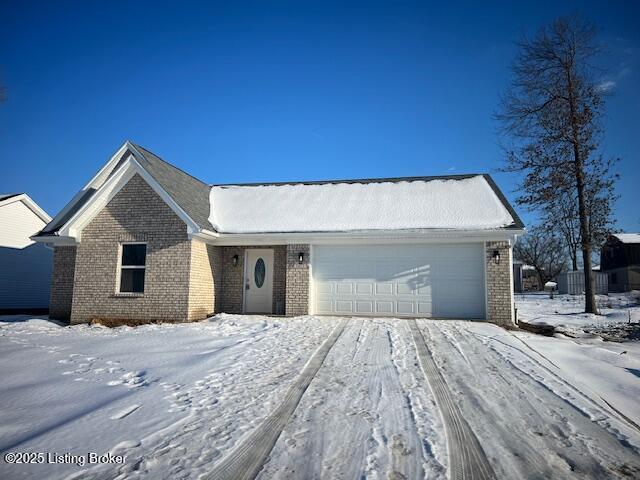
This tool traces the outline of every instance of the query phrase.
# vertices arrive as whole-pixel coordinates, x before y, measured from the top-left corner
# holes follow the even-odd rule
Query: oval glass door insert
[[[255,265],[254,274],[255,283],[258,288],[260,288],[263,286],[265,278],[265,273],[266,269],[264,260],[262,258],[258,258]]]

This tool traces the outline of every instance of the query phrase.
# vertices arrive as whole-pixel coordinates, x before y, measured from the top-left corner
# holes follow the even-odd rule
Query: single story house
[[[0,314],[25,313],[46,313],[49,304],[53,250],[42,244],[35,242],[29,238],[37,233],[51,221],[51,217],[42,209],[25,193],[0,194]]]
[[[619,233],[610,235],[601,249],[601,259],[600,270],[608,275],[609,291],[614,292],[621,292],[635,290],[640,290],[640,233]]]
[[[252,184],[210,185],[191,176],[142,147],[127,141],[54,219],[32,239],[55,247],[50,316],[77,323],[100,319],[129,319],[167,321],[199,320],[215,312],[274,314],[292,316],[308,314],[482,319],[501,324],[513,323],[512,246],[517,235],[525,233],[523,224],[489,175],[460,175],[456,176]]]

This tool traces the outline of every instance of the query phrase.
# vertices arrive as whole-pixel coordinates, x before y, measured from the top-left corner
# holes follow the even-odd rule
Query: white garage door
[[[468,244],[376,245],[314,246],[312,260],[314,313],[339,315],[408,316],[481,319],[485,317],[484,266],[483,243]]]

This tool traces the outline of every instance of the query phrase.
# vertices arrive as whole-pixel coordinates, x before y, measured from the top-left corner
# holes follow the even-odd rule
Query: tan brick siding
[[[286,253],[286,315],[291,316],[306,315],[309,311],[309,282],[310,246],[307,244],[292,244],[287,246]],[[304,255],[304,259],[302,263],[299,262],[299,254],[301,251]]]
[[[189,267],[191,255],[191,242],[188,237],[185,223],[175,214],[142,178],[136,174],[108,204],[83,230],[81,242],[77,248],[75,276],[71,317],[71,323],[87,322],[93,318],[158,320],[167,321],[185,321],[189,319]],[[116,293],[119,247],[123,241],[142,241],[147,243],[145,290],[143,296],[123,296]]]
[[[189,320],[197,320],[205,318],[216,311],[219,311],[220,303],[220,295],[222,267],[222,252],[221,247],[209,245],[199,241],[193,240],[191,243],[191,253],[189,283],[189,295],[188,316]]]
[[[222,252],[221,259],[222,270],[221,275],[220,303],[216,306],[216,311],[239,314],[243,312],[244,268],[245,252],[247,248],[268,248],[274,250],[274,268],[272,314],[285,314],[286,276],[286,245],[269,245],[252,247],[240,246],[230,246],[220,247]],[[238,256],[237,266],[232,265],[234,255]]]
[[[487,312],[487,321],[505,326],[513,325],[513,310],[512,261],[512,251],[509,242],[503,241],[498,242],[486,242],[486,254],[485,258],[486,268]],[[496,264],[494,260],[494,252],[496,249],[500,254],[500,263]]]
[[[69,320],[71,315],[73,292],[75,270],[76,254],[76,246],[56,246],[54,249],[49,312],[50,318],[62,320]]]

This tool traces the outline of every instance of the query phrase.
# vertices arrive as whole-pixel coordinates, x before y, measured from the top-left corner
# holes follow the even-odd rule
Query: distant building
[[[538,276],[533,266],[524,264],[522,261],[514,260],[513,265],[513,272],[514,292],[519,293],[542,290]]]
[[[609,291],[616,292],[621,292],[633,290],[640,290],[640,233],[623,233],[619,234],[614,234],[609,237],[601,250],[601,259],[600,270],[608,275]]]
[[[39,232],[52,219],[27,194],[9,194],[0,196],[0,314],[15,313],[46,313],[49,305],[52,264],[52,250],[31,240],[30,237]]]
[[[570,271],[559,274],[557,280],[559,294],[567,294],[580,295],[585,292],[584,270],[579,270],[575,271]],[[608,279],[606,274],[598,271],[593,271],[593,278],[596,294],[608,294]]]

